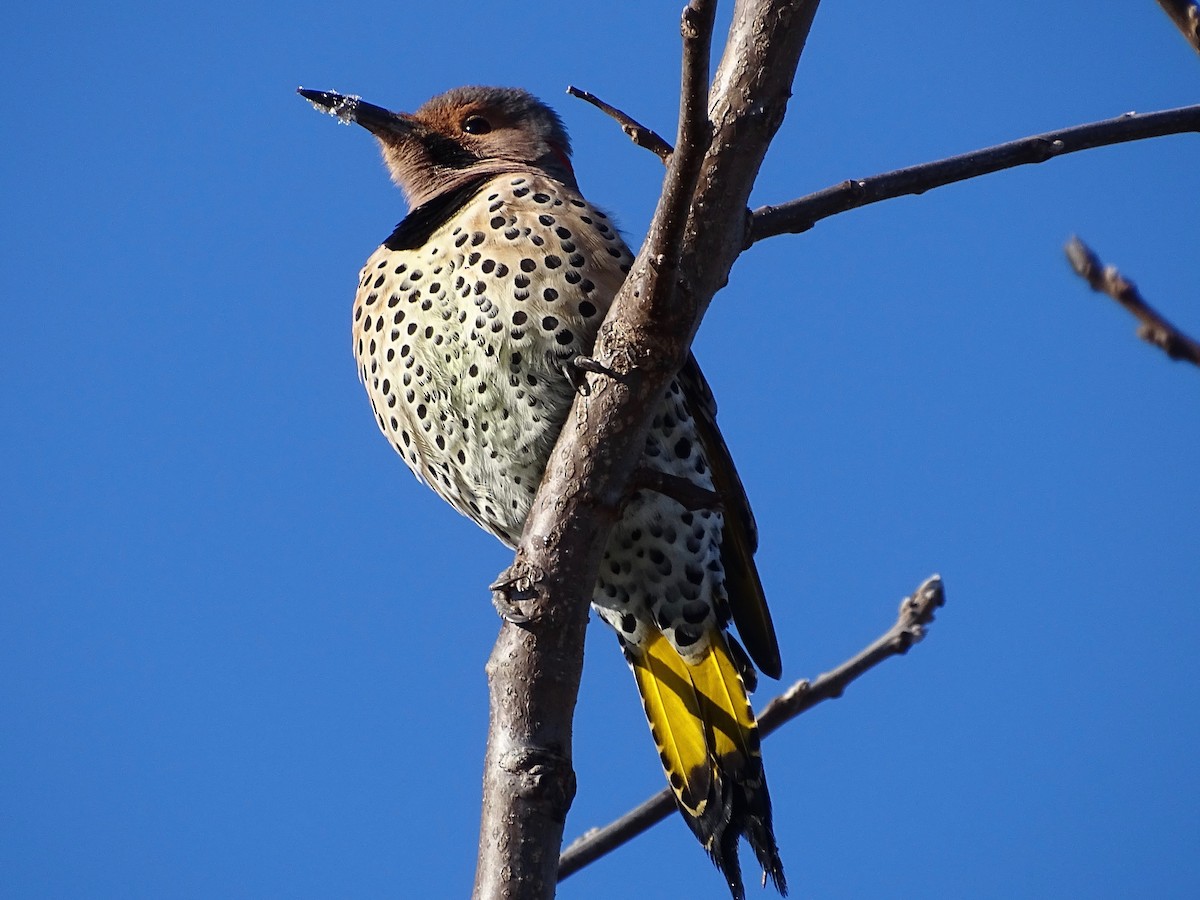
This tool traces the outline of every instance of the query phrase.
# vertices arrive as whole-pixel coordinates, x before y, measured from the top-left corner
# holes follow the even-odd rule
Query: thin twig
[[[1190,0],[1158,0],[1159,4],[1170,17],[1185,38],[1198,53],[1200,53],[1200,7]]]
[[[628,489],[631,492],[642,490],[655,492],[674,500],[688,511],[711,510],[720,510],[722,506],[721,496],[716,491],[705,488],[686,477],[675,475],[647,466],[642,466],[634,471],[629,480]]]
[[[602,100],[592,93],[573,86],[568,86],[567,93],[591,104],[617,121],[626,135],[638,146],[651,151],[661,159],[664,164],[668,163],[673,151],[671,144],[651,129],[634,119],[626,113]]]
[[[1074,271],[1088,282],[1093,290],[1106,294],[1117,302],[1140,321],[1136,336],[1162,349],[1172,360],[1184,360],[1200,367],[1200,344],[1182,332],[1147,303],[1134,284],[1123,277],[1114,266],[1105,266],[1092,250],[1077,237],[1073,236],[1065,246],[1065,253]]]
[[[800,680],[767,705],[757,720],[764,737],[779,729],[783,724],[824,701],[841,697],[848,686],[861,675],[890,657],[903,654],[924,636],[927,627],[945,600],[942,580],[934,574],[902,601],[896,622],[881,636],[853,657],[811,681]],[[675,807],[670,790],[664,790],[607,826],[590,830],[576,840],[561,854],[559,865],[560,881],[668,817]]]
[[[664,265],[674,268],[678,265],[689,213],[701,168],[711,140],[711,128],[707,114],[707,102],[712,31],[714,25],[716,0],[691,0],[682,12],[680,25],[684,49],[682,67],[677,145],[682,151],[678,154],[672,153],[664,180],[663,199],[674,198],[673,206],[665,207],[657,223],[663,228],[659,254],[651,259],[651,265],[658,269]],[[662,291],[664,297],[672,292]]]
[[[849,180],[778,206],[765,206],[753,212],[750,243],[780,234],[805,232],[822,219],[859,207],[908,194],[920,194],[937,187],[1020,165],[1038,163],[1072,152],[1136,140],[1188,132],[1200,132],[1200,105],[1144,114],[1128,113],[1119,117],[1029,137],[937,161],[884,173],[860,180]]]

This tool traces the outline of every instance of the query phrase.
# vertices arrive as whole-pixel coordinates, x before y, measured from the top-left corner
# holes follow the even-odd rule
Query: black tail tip
[[[746,895],[739,864],[736,855],[725,859],[715,860],[725,878],[731,894],[732,900],[746,900]],[[763,870],[762,883],[765,888],[768,879],[781,897],[787,897],[788,891],[786,879],[780,862],[777,858],[773,864]]]
[[[786,897],[788,892],[786,877],[776,843],[768,825],[764,828],[764,823],[758,821],[747,824],[744,830],[736,828],[726,828],[719,841],[714,842],[710,855],[726,879],[733,900],[745,900],[745,891],[738,854],[739,839],[744,835],[762,868],[762,880],[764,888],[768,879],[781,897]]]

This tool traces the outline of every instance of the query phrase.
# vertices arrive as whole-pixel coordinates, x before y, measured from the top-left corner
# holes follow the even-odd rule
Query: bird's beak
[[[319,110],[338,117],[344,123],[356,123],[380,138],[408,136],[413,130],[416,120],[407,114],[395,113],[383,108],[366,102],[357,97],[338,93],[297,88],[297,92]]]

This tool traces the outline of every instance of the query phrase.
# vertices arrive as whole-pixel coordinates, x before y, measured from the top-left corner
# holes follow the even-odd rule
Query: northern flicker
[[[353,313],[353,349],[379,428],[414,473],[459,511],[512,547],[517,544],[550,453],[573,399],[572,361],[591,352],[596,333],[633,260],[609,217],[581,195],[572,169],[568,136],[556,113],[520,89],[465,87],[434,97],[412,114],[392,112],[345,95],[300,89],[315,106],[365,128],[377,139],[390,172],[411,210],[362,268]],[[735,899],[744,896],[736,848],[743,835],[781,895],[787,889],[775,839],[755,720],[746,694],[756,679],[754,666],[773,678],[780,675],[779,649],[753,558],[757,537],[748,502],[715,419],[715,403],[696,362],[691,357],[655,410],[642,463],[719,493],[722,509],[689,511],[665,494],[635,492],[611,532],[591,600],[598,615],[615,630],[637,684],[666,775],[684,818],[723,873]],[[732,619],[745,643],[747,654],[728,631]]]

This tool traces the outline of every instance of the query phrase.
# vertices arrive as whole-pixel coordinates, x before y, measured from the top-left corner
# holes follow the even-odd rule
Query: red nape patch
[[[557,143],[553,142],[549,142],[551,149],[557,158],[571,175],[574,176],[574,171],[569,157],[563,147]]]

